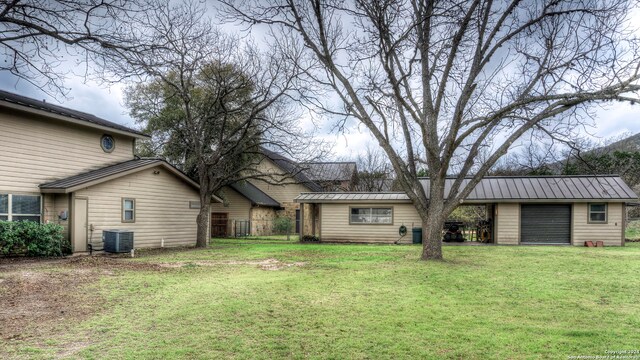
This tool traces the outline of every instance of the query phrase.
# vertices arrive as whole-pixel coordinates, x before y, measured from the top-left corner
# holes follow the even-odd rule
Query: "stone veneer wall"
[[[268,236],[273,234],[273,224],[276,217],[276,211],[272,208],[254,207],[251,211],[251,235],[256,236]]]
[[[318,223],[316,223],[315,232],[314,231],[314,226],[313,222],[315,217],[317,219],[319,211],[319,206],[314,204],[303,204],[304,208],[303,212],[302,219],[304,227],[301,231],[302,232],[301,236],[308,235],[314,235],[319,236],[319,230]]]
[[[285,202],[287,203],[282,203],[282,205],[284,209],[277,212],[279,217],[280,216],[284,216],[289,218],[293,221],[295,222],[296,216],[296,210],[300,208],[300,204],[292,202]]]
[[[296,221],[296,210],[300,209],[300,204],[292,202],[284,202],[286,203],[282,203],[282,205],[284,209],[277,211],[277,216],[280,216],[287,217],[291,220],[292,226],[292,233],[295,233]]]

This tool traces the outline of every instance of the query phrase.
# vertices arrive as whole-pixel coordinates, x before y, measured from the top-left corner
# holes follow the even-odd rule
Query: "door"
[[[87,242],[88,220],[88,199],[84,198],[74,198],[73,217],[73,252],[83,252],[87,251]]]
[[[211,213],[211,237],[227,237],[228,235],[227,231],[228,227],[228,213]]]
[[[536,244],[571,244],[571,205],[559,205],[537,204],[535,205],[521,205],[521,243]]]

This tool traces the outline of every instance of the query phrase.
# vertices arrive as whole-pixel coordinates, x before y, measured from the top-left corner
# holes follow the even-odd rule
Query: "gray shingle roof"
[[[247,181],[235,183],[229,186],[249,200],[255,205],[270,207],[281,207],[281,204],[272,198],[255,186]]]
[[[310,163],[303,163],[302,166],[306,167],[305,173],[310,180],[317,181],[346,181],[351,180],[356,169],[356,163],[352,162],[314,162]]]
[[[514,177],[487,177],[481,180],[467,197],[465,201],[485,202],[508,201],[545,201],[566,200],[577,201],[600,200],[634,201],[639,198],[620,177],[615,175],[599,175],[597,176],[536,176]],[[295,199],[299,202],[316,201],[352,201],[391,200],[383,197],[392,193],[323,193],[319,194],[303,193]],[[454,179],[447,179],[445,183],[445,197],[449,194]],[[429,179],[420,179],[425,191],[429,195],[430,185]],[[408,200],[408,196],[403,193],[393,193],[400,200]],[[465,179],[462,186],[471,180]],[[323,197],[314,197],[313,195],[326,195]]]
[[[288,173],[298,182],[306,186],[311,190],[317,192],[322,191],[322,187],[318,184],[309,178],[307,176],[304,172],[305,168],[295,161],[288,158],[268,149],[261,147],[261,152],[268,158],[284,171]]]
[[[163,160],[157,159],[135,159],[79,174],[40,185],[41,192],[71,192],[78,188],[89,186],[128,174],[133,172],[160,165],[168,169],[193,187],[198,188],[198,184],[183,173],[168,163]]]
[[[356,169],[356,162],[310,162],[301,164],[306,168],[305,173],[312,181],[346,181],[351,180]]]
[[[0,101],[3,101],[18,105],[24,106],[29,108],[44,111],[53,114],[75,119],[87,123],[88,126],[95,125],[105,127],[143,137],[147,137],[149,136],[141,132],[119,124],[103,119],[91,114],[44,102],[44,101],[31,98],[5,91],[0,90]]]

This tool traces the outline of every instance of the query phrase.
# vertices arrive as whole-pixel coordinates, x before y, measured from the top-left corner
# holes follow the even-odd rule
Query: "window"
[[[9,195],[7,194],[0,194],[0,220],[4,220],[4,221],[8,220],[9,211],[8,210],[8,199]]]
[[[588,223],[607,223],[607,204],[602,203],[600,204],[588,204]]]
[[[22,195],[0,194],[0,220],[11,221],[28,221],[41,222],[41,197],[37,195]]]
[[[201,207],[200,201],[189,201],[189,208],[192,209],[200,209]]]
[[[109,153],[113,151],[115,147],[115,141],[113,137],[109,135],[103,135],[100,143],[103,150],[105,152]]]
[[[134,223],[135,221],[135,199],[127,198],[123,198],[122,203],[122,222],[130,223]]]
[[[352,207],[350,210],[350,224],[393,224],[393,211],[391,207],[385,208],[361,208]]]

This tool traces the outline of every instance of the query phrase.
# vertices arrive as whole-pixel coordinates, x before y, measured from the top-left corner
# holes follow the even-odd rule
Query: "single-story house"
[[[211,237],[238,237],[252,235],[270,235],[271,231],[271,226],[278,212],[282,210],[282,206],[279,202],[272,198],[250,182],[244,181],[229,185],[221,189],[217,195],[223,202],[211,204]]]
[[[301,192],[314,192],[323,191],[321,184],[311,179],[308,165],[299,163],[281,154],[265,148],[261,148],[262,157],[256,168],[261,174],[268,175],[264,179],[254,178],[232,184],[221,189],[217,194],[224,202],[211,205],[211,233],[213,237],[218,237],[256,235],[272,235],[275,220],[279,217],[288,217],[292,224],[292,232],[299,233],[299,225],[300,217],[299,205],[294,200]],[[332,176],[343,177],[342,173],[331,173]],[[341,166],[328,166],[327,169],[343,168]],[[351,168],[346,168],[348,173]]]
[[[70,241],[73,252],[86,252],[91,244],[100,245],[103,231],[112,229],[134,231],[135,248],[186,245],[195,245],[197,228],[196,219],[200,205],[198,184],[169,163],[158,159],[144,159],[136,156],[136,140],[149,138],[145,133],[92,115],[8,92],[0,91],[0,202],[0,220],[50,222],[62,225],[66,239]],[[223,202],[217,197],[211,201]]]
[[[611,175],[596,176],[541,176],[487,177],[482,179],[465,200],[463,205],[487,205],[487,220],[492,233],[490,237],[494,243],[507,245],[530,244],[547,244],[584,245],[585,241],[603,241],[606,246],[617,246],[624,245],[626,214],[626,203],[637,202],[639,198],[619,176]],[[411,243],[411,227],[422,227],[420,217],[406,193],[391,192],[371,193],[342,192],[326,192],[322,193],[302,193],[295,200],[301,204],[304,235],[315,235],[323,242]],[[430,184],[428,179],[420,179],[425,191],[429,195]],[[399,236],[399,228],[403,225],[410,229],[407,235]],[[453,179],[447,179],[445,193],[449,191]]]

